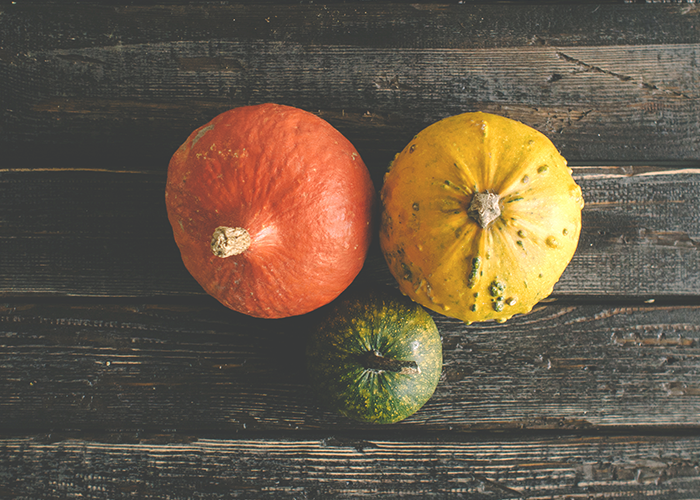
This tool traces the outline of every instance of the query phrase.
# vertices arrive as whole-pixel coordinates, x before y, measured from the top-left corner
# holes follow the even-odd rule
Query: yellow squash
[[[397,155],[385,177],[382,192],[383,210],[380,231],[380,244],[388,265],[402,292],[425,307],[468,323],[489,320],[505,321],[515,314],[529,312],[536,303],[550,294],[575,252],[580,234],[583,200],[580,187],[575,183],[565,160],[546,136],[524,124],[500,116],[482,113],[466,113],[444,119],[424,129]]]

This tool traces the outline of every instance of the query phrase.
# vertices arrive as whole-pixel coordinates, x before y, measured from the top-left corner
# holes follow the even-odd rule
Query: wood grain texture
[[[167,220],[164,201],[164,175],[146,171],[112,171],[73,169],[30,170],[0,172],[0,296],[57,295],[97,296],[183,296],[202,295],[202,291],[183,266]],[[586,205],[583,212],[583,231],[576,255],[555,288],[556,296],[608,296],[648,298],[697,295],[700,285],[700,171],[696,168],[676,169],[648,167],[574,167],[574,177],[582,187]],[[364,282],[396,285],[375,243],[360,280]],[[379,188],[385,165],[369,164],[373,176]]]
[[[698,468],[700,441],[696,438],[661,438],[630,436],[623,438],[579,438],[453,442],[440,440],[412,441],[348,441],[334,437],[303,440],[223,440],[203,439],[187,443],[162,444],[145,442],[116,444],[74,440],[47,442],[34,438],[0,439],[0,462],[9,465],[0,476],[0,494],[15,498],[62,498],[78,496],[82,498],[159,498],[164,491],[173,499],[196,498],[430,498],[513,499],[634,498],[695,499],[700,486]]]
[[[697,499],[700,488],[700,177],[699,90],[700,8],[693,2],[561,1],[461,2],[258,2],[138,1],[50,2],[0,0],[0,498],[444,498],[509,499],[639,498]],[[183,267],[166,219],[163,190],[169,157],[193,129],[230,107],[273,100],[304,108],[330,121],[357,146],[378,188],[390,159],[423,127],[447,115],[479,109],[521,120],[547,134],[572,165],[586,201],[580,247],[550,301],[509,322],[470,325],[434,314],[444,345],[443,374],[435,395],[418,413],[393,426],[354,423],[319,406],[305,374],[305,338],[324,310],[285,320],[259,320],[231,312],[203,293]],[[354,287],[395,286],[376,244]]]
[[[115,429],[161,433],[223,432],[227,433],[323,431],[377,428],[368,424],[358,424],[319,407],[307,380],[305,364],[305,339],[324,310],[296,318],[272,321],[256,320],[210,304],[145,303],[113,304],[70,302],[65,304],[7,303],[0,308],[0,428],[8,432],[34,432],[38,429],[100,431]],[[435,317],[444,345],[443,375],[434,396],[419,412],[398,424],[382,427],[410,432],[474,432],[479,430],[542,429],[586,430],[630,426],[641,427],[700,428],[700,305],[632,305],[615,307],[555,303],[541,306],[527,316],[517,317],[504,324],[486,323],[471,326],[443,317]]]
[[[105,6],[47,6],[41,9],[9,5],[0,18],[0,72],[5,91],[0,96],[0,140],[6,167],[98,164],[120,169],[135,164],[163,171],[171,154],[192,130],[226,109],[242,105],[273,101],[317,112],[350,138],[363,156],[388,160],[422,128],[448,115],[477,110],[502,114],[525,122],[549,135],[570,161],[601,161],[698,160],[698,54],[697,9],[693,6],[651,6],[645,9],[616,5],[533,6],[439,5],[371,5],[323,6],[218,6],[214,5],[117,7]]]
[[[190,277],[181,261],[177,246],[171,244],[173,239],[165,208],[165,176],[138,172],[71,170],[0,172],[0,259],[3,269],[0,273],[0,286],[3,295],[14,295],[18,293],[39,294],[113,296],[175,294],[202,294],[201,287]]]

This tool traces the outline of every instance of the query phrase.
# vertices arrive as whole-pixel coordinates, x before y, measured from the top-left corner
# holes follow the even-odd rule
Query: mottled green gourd
[[[341,414],[358,421],[385,424],[401,421],[419,410],[433,395],[442,371],[442,344],[437,328],[432,318],[423,308],[394,291],[372,291],[349,294],[333,303],[311,336],[307,348],[307,363],[309,375],[316,394],[324,405]]]
[[[580,187],[575,183],[565,160],[547,137],[530,127],[510,119],[485,113],[467,113],[443,119],[421,131],[395,159],[385,179],[381,194],[383,207],[380,231],[380,244],[388,265],[402,292],[427,308],[469,323],[488,320],[504,321],[516,314],[528,313],[536,303],[549,295],[573,256],[579,240],[583,199]]]

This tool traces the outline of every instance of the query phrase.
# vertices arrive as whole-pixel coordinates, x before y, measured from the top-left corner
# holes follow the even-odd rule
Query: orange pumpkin
[[[439,121],[420,132],[393,161],[381,192],[383,208],[380,232],[380,244],[388,265],[402,292],[427,308],[469,323],[493,319],[503,322],[515,314],[529,312],[536,303],[550,294],[575,252],[580,234],[583,200],[580,187],[575,183],[564,159],[545,135],[521,123],[499,116],[482,113],[466,113]]]
[[[277,318],[303,314],[328,303],[346,289],[363,266],[371,238],[373,208],[376,196],[367,168],[351,143],[322,118],[297,108],[273,104],[237,108],[223,113],[193,132],[170,160],[165,197],[169,220],[185,266],[205,291],[231,309],[256,317]]]

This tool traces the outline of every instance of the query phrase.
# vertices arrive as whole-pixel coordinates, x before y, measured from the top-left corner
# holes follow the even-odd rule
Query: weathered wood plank
[[[700,168],[673,170],[638,168],[612,167],[608,168],[575,168],[575,178],[581,185],[587,202],[583,214],[583,230],[576,256],[558,284],[558,290],[587,295],[586,289],[592,285],[591,294],[604,295],[616,294],[634,296],[698,295],[700,289],[700,197]]]
[[[284,2],[245,0],[234,4],[178,1],[149,5],[145,2],[121,2],[108,0],[101,2],[15,2],[4,6],[0,31],[3,35],[5,57],[13,56],[15,51],[85,47],[97,44],[107,46],[139,44],[167,41],[253,39],[289,42],[314,42],[319,45],[351,45],[373,47],[403,47],[489,48],[527,45],[532,43],[555,46],[637,45],[698,42],[698,34],[694,19],[699,11],[695,5],[632,5],[622,5],[626,0],[597,1],[575,0],[568,2],[514,1],[499,5],[423,1],[338,2],[334,5],[293,2],[286,6]]]
[[[621,438],[576,438],[455,442],[439,440],[411,441],[388,441],[384,439],[356,442],[335,438],[299,440],[225,440],[203,439],[184,443],[162,444],[150,442],[112,444],[79,440],[45,442],[38,438],[9,438],[0,440],[0,462],[6,466],[0,477],[0,495],[15,498],[62,498],[78,496],[91,499],[156,498],[166,491],[169,498],[180,499],[197,497],[264,498],[460,498],[481,499],[514,498],[544,499],[601,498],[634,498],[695,499],[700,488],[698,469],[700,440],[696,438],[630,436]]]
[[[239,105],[275,101],[319,112],[353,141],[364,156],[387,160],[423,127],[447,115],[479,109],[516,118],[552,136],[564,155],[573,161],[698,160],[698,51],[700,36],[695,28],[697,9],[693,6],[521,6],[427,5],[370,5],[278,6],[272,15],[269,6],[153,6],[149,7],[51,6],[40,9],[10,5],[0,18],[0,79],[5,90],[0,95],[0,142],[5,166],[63,165],[103,164],[117,169],[134,163],[162,171],[170,155],[192,130],[220,112]]]
[[[287,320],[257,320],[206,304],[82,302],[74,300],[66,303],[6,303],[0,306],[0,428],[7,432],[89,432],[122,431],[187,434],[226,433],[369,430],[376,427],[355,423],[319,407],[306,378],[304,349],[307,335],[322,311]],[[455,320],[436,316],[444,347],[444,373],[434,397],[417,413],[403,422],[383,429],[407,432],[466,432],[514,429],[597,429],[626,426],[653,428],[700,427],[700,305],[631,305],[624,307],[556,303],[541,305],[529,315],[515,318],[504,324],[486,323],[468,326]]]
[[[238,2],[234,5],[205,2],[96,2],[87,3],[0,2],[0,497],[17,498],[189,498],[198,497],[345,498],[409,496],[419,498],[696,498],[700,487],[700,253],[698,13],[696,5],[623,5],[621,1],[561,0],[552,6],[526,0],[496,5],[423,2]],[[420,412],[396,426],[359,425],[319,407],[304,373],[304,338],[322,311],[286,320],[257,320],[229,311],[204,294],[181,264],[165,215],[163,192],[168,158],[191,130],[230,107],[272,100],[306,108],[329,120],[357,145],[378,187],[387,164],[418,130],[445,115],[477,109],[510,116],[546,132],[574,165],[635,165],[573,168],[587,202],[580,248],[555,290],[556,299],[504,324],[486,323],[469,326],[435,314],[445,350],[443,377],[434,396]],[[356,286],[394,285],[376,245]]]
[[[0,172],[0,295],[16,294],[118,296],[126,295],[201,294],[201,288],[188,274],[181,261],[177,247],[172,245],[172,233],[167,219],[164,196],[165,176],[138,172],[114,172],[94,170]]]
[[[158,173],[71,169],[50,170],[0,171],[0,296],[54,295],[107,296],[189,296],[202,294],[201,288],[189,275],[182,264],[167,221],[164,202],[164,174]],[[651,167],[574,167],[574,176],[582,187],[586,205],[583,214],[583,232],[577,253],[554,290],[556,296],[622,296],[652,298],[684,295],[697,296],[700,290],[700,170]],[[394,283],[376,244],[372,249],[361,280],[389,285]],[[384,165],[370,164],[375,182],[380,186]]]

